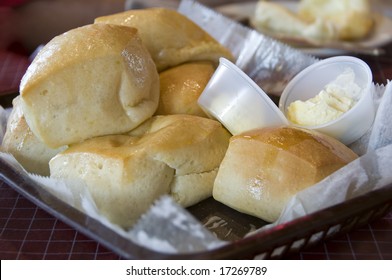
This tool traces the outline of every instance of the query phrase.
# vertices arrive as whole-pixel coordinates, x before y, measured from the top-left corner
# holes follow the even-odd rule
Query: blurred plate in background
[[[375,26],[370,35],[362,40],[354,41],[336,41],[328,43],[317,44],[303,38],[276,33],[272,34],[264,34],[284,42],[295,47],[303,49],[304,52],[320,56],[325,55],[335,55],[350,52],[372,55],[382,55],[383,53],[382,46],[392,42],[392,19],[387,16],[377,13],[375,17]],[[257,1],[252,2],[242,2],[220,6],[216,8],[217,11],[231,18],[243,23],[250,25],[250,21],[254,14]],[[290,1],[277,1],[277,3],[293,11],[297,9],[297,3]],[[375,11],[379,11],[380,7],[374,6],[371,8]]]

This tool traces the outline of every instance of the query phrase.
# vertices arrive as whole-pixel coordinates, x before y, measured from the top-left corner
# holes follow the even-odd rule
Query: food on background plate
[[[298,192],[315,184],[358,157],[353,151],[336,139],[312,130],[303,129],[287,126],[266,128],[249,131],[232,137],[227,151],[219,169],[213,188],[213,197],[218,201],[232,208],[244,213],[258,217],[269,222],[274,222],[279,216],[288,200]]]
[[[298,14],[301,18],[309,22],[320,20],[332,25],[336,31],[339,39],[342,40],[354,40],[361,39],[367,36],[371,30],[374,24],[373,14],[371,9],[370,0],[301,0],[299,3]]]
[[[368,0],[303,0],[299,1],[297,10],[291,10],[278,3],[274,3],[263,0],[258,0],[255,11],[251,21],[254,28],[268,35],[279,38],[298,43],[302,39],[314,44],[326,43],[340,40],[343,41],[353,41],[362,39],[369,35],[374,25],[374,19],[370,4]]]
[[[23,112],[30,128],[37,137],[49,147],[56,148],[100,135],[113,134],[126,132],[136,127],[153,115],[158,105],[159,99],[159,77],[154,63],[148,51],[142,43],[135,28],[117,25],[101,24],[91,24],[71,30],[52,39],[38,54],[21,80],[20,90]]]
[[[115,14],[105,16],[95,19],[95,23],[104,23],[124,25],[133,27],[138,29],[139,34],[150,53],[156,65],[159,72],[171,67],[190,61],[209,61],[213,62],[217,65],[220,57],[225,57],[233,61],[233,57],[229,50],[219,43],[204,30],[188,18],[180,13],[174,10],[162,8],[148,8],[150,9],[130,10]]]
[[[335,80],[327,84],[322,91],[314,97],[304,101],[300,100],[295,101],[290,104],[287,109],[287,117],[292,123],[307,126],[313,126],[327,123],[337,118],[352,108],[360,98],[362,90],[360,86],[355,83],[355,74],[351,68],[346,68],[343,73],[338,76]]]
[[[312,41],[319,42],[331,41],[337,39],[337,34],[331,25],[321,20],[316,20],[312,22],[308,22],[299,17],[295,12],[275,2],[260,1],[257,2],[255,12],[253,18],[251,19],[251,23],[256,30],[271,36],[289,36],[292,38],[305,38]]]
[[[207,116],[197,103],[197,101],[214,72],[215,68],[212,62],[201,62],[191,62],[182,64],[178,66],[172,67],[160,73],[160,99],[158,108],[155,114],[158,115],[183,114],[195,115],[203,117],[207,117]]]
[[[13,107],[10,116],[9,116],[2,144],[2,151],[12,154],[15,158],[28,172],[38,174],[44,176],[49,176],[49,160],[58,153],[66,149],[66,147],[64,146],[54,149],[47,146],[34,135],[27,124],[20,104],[20,96],[18,96],[12,101]]]
[[[187,207],[211,196],[213,184],[217,171],[228,146],[230,135],[219,122],[202,117],[186,115],[154,116],[128,134],[97,137],[72,145],[68,149],[54,157],[50,162],[51,178],[80,179],[85,182],[99,209],[111,221],[126,228],[131,226],[150,206],[153,202],[163,194],[170,194],[180,205]]]

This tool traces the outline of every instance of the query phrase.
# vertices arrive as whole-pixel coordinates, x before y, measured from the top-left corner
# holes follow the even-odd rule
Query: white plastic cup
[[[327,84],[336,79],[338,75],[342,74],[345,69],[349,67],[354,71],[355,77],[355,83],[362,88],[362,95],[355,105],[336,119],[324,124],[315,126],[300,126],[307,128],[316,130],[336,138],[347,145],[353,143],[366,133],[372,125],[375,115],[375,108],[373,99],[372,82],[372,72],[368,65],[360,59],[349,56],[339,56],[322,60],[306,68],[296,75],[287,85],[280,98],[279,105],[280,110],[286,115],[288,106],[293,102],[297,100],[305,101],[317,95]]]
[[[256,83],[234,64],[225,58],[220,58],[219,65],[198,100],[199,106],[205,111],[207,115],[218,120],[229,130],[231,134],[236,135],[249,130],[266,127],[284,125],[288,124],[287,119],[274,102],[270,98]]]

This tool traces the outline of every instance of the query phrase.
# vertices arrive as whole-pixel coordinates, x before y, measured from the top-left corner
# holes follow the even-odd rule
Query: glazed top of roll
[[[137,28],[140,36],[151,54],[159,72],[170,67],[189,61],[208,60],[218,64],[220,56],[232,60],[233,58],[229,50],[219,43],[205,31],[185,16],[174,10],[162,8],[148,8],[150,9],[130,10],[115,14],[100,17],[95,19],[95,23],[106,23],[124,25]]]
[[[153,115],[158,105],[159,99],[159,77],[154,63],[148,51],[142,43],[135,28],[117,25],[101,24],[91,24],[71,30],[52,39],[38,54],[23,77],[20,86],[23,113],[29,126],[35,135],[43,142],[53,148],[78,142],[92,137],[110,134],[126,132],[134,128]]]

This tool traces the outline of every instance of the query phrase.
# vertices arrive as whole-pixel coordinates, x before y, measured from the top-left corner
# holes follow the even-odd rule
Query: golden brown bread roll
[[[190,61],[208,60],[213,62],[217,65],[221,56],[231,60],[233,59],[232,54],[205,31],[185,16],[174,10],[163,8],[148,8],[150,9],[129,10],[124,12],[97,18],[94,23],[104,23],[125,25],[137,28],[142,41],[150,52],[159,72],[171,67]]]
[[[148,51],[143,45],[134,28],[124,26],[104,24],[92,24],[71,30],[52,39],[38,54],[23,77],[20,88],[22,100],[22,107],[27,123],[35,135],[48,146],[55,148],[84,140],[95,136],[126,132],[134,128],[153,115],[158,105],[159,99],[159,77],[154,63]]]
[[[358,157],[355,153],[336,139],[313,131],[291,127],[277,127],[254,130],[232,137],[228,149],[219,169],[213,188],[213,198],[241,212],[255,216],[269,222],[275,221],[290,198],[298,192],[316,183]]]
[[[93,138],[78,144],[72,145],[65,151],[55,156],[50,162],[50,172],[52,178],[75,178],[82,179],[86,184],[99,209],[113,222],[124,227],[129,227],[144,213],[157,198],[163,194],[170,194],[180,205],[187,207],[211,196],[213,184],[219,164],[223,158],[227,148],[230,135],[219,122],[205,118],[187,115],[172,115],[170,116],[157,116],[150,119],[127,135],[113,135]]]
[[[44,176],[49,176],[49,160],[58,153],[62,151],[66,148],[65,146],[55,149],[49,148],[36,137],[32,132],[26,122],[20,105],[20,96],[17,96],[12,103],[13,107],[10,115],[8,119],[7,125],[2,144],[2,151],[12,154],[19,163],[24,167],[26,171]]]
[[[215,70],[214,65],[210,62],[192,62],[186,63],[168,69],[160,73],[160,99],[156,115],[184,114],[195,115],[203,117],[207,117],[207,116],[197,103],[197,101]]]

